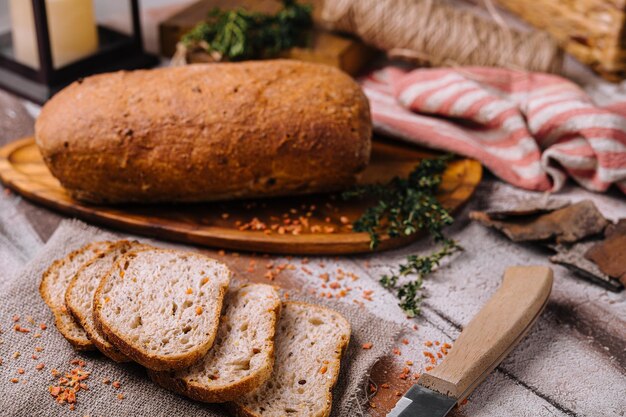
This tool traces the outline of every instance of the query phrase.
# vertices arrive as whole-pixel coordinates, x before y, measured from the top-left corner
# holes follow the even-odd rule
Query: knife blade
[[[518,266],[506,268],[501,286],[465,328],[455,342],[451,351],[440,364],[431,371],[423,374],[415,385],[404,395],[386,417],[444,417],[460,402],[466,398],[506,356],[528,332],[546,306],[552,288],[553,274],[550,268],[542,266]]]

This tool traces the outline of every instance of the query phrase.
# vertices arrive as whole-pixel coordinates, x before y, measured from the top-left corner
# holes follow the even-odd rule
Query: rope
[[[437,66],[495,66],[521,70],[559,73],[561,68],[563,53],[555,41],[545,32],[537,31],[522,33],[509,28],[501,21],[492,22],[467,11],[457,9],[438,0],[325,0],[321,18],[330,29],[351,33],[359,37],[366,43],[386,51],[390,57],[401,58]]]

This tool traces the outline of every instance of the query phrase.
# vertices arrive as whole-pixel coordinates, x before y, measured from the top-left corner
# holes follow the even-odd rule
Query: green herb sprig
[[[395,178],[388,184],[379,184],[360,186],[342,194],[344,199],[374,199],[378,202],[367,209],[353,225],[355,231],[368,233],[370,237],[370,246],[373,250],[379,245],[381,233],[391,237],[408,236],[423,230],[427,230],[436,243],[442,243],[442,248],[426,256],[411,255],[407,257],[406,263],[399,265],[398,272],[380,277],[380,282],[383,287],[395,291],[400,301],[399,306],[411,317],[420,314],[423,297],[423,279],[435,269],[444,258],[462,249],[455,241],[444,236],[443,228],[453,222],[453,218],[436,198],[436,193],[441,183],[443,173],[452,156],[448,155],[437,158],[423,159],[407,178]],[[416,274],[416,279],[401,283],[401,278]]]
[[[250,11],[240,8],[231,11],[227,11],[216,8],[208,14],[206,21],[200,23],[181,39],[184,45],[188,47],[201,48],[220,61],[234,61],[274,57],[281,51],[296,46],[304,46],[306,42],[306,31],[312,27],[311,6],[299,4],[294,0],[283,0],[283,8],[277,13],[273,15]]]

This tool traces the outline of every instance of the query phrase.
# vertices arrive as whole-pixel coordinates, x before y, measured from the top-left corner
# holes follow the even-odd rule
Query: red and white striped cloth
[[[607,107],[596,106],[585,92],[577,85],[558,76],[494,68],[419,69],[408,72],[389,66],[360,79],[360,83],[369,99],[375,129],[424,146],[453,152],[479,160],[495,175],[512,184],[529,190],[554,191],[561,189],[568,176],[589,190],[604,192],[614,183],[626,194],[626,102]]]

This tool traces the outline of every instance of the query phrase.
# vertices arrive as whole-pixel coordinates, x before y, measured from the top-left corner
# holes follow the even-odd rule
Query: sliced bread
[[[350,336],[350,325],[339,313],[323,307],[297,302],[287,302],[283,304],[275,338],[276,348],[274,369],[271,378],[257,390],[228,405],[238,417],[326,417],[330,414],[332,403],[332,389],[338,379],[341,357],[348,344]]]
[[[70,282],[76,273],[83,265],[94,257],[110,248],[114,242],[104,241],[91,243],[70,253],[64,258],[54,261],[43,274],[39,289],[42,297],[54,314],[55,324],[60,332],[72,345],[76,350],[94,350],[94,345],[85,331],[69,312],[65,303],[65,293]]]
[[[174,370],[187,368],[206,354],[212,345],[217,333],[223,298],[229,283],[231,272],[224,264],[199,254],[172,250],[150,249],[126,254],[119,259],[111,271],[102,280],[94,295],[94,319],[96,326],[113,345],[131,359],[152,370]]]
[[[112,268],[118,258],[128,252],[151,248],[147,245],[123,240],[116,243],[107,251],[101,253],[81,267],[72,279],[65,293],[65,302],[70,312],[82,327],[97,349],[116,362],[126,362],[131,360],[116,348],[96,329],[93,319],[93,300],[95,292],[101,280]]]
[[[281,305],[279,295],[272,286],[261,284],[248,284],[237,290],[229,290],[225,298],[223,311],[217,336],[214,344],[206,356],[187,369],[174,372],[149,372],[154,381],[166,388],[195,400],[213,403],[231,401],[255,390],[270,378],[274,362],[274,336]]]

